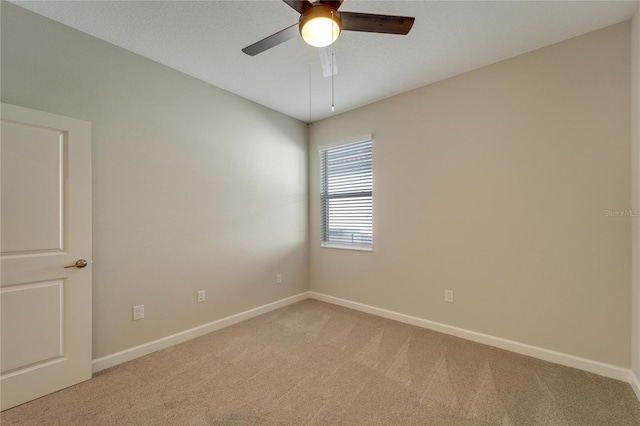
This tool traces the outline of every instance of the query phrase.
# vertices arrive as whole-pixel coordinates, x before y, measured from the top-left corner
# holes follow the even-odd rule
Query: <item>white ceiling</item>
[[[299,14],[280,0],[242,1],[12,1],[18,5],[278,111],[306,122],[318,120],[342,112],[579,35],[629,19],[638,6],[637,1],[453,1],[345,0],[340,10],[347,11],[414,16],[416,20],[411,32],[406,36],[343,32],[334,46],[339,71],[334,78],[335,113],[331,112],[331,78],[323,77],[318,53],[299,39],[294,39],[253,57],[245,55],[240,49],[297,22]]]

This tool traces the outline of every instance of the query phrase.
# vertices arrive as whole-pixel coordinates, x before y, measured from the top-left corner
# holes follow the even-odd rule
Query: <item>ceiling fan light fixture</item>
[[[326,5],[316,5],[306,10],[302,13],[299,25],[300,33],[305,42],[314,47],[324,47],[333,43],[338,37],[341,31],[342,23],[338,12]]]

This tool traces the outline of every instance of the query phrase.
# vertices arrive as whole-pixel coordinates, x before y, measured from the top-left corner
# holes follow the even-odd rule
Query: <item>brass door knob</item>
[[[63,267],[66,269],[67,268],[72,268],[74,267],[79,268],[83,268],[87,266],[88,262],[84,259],[80,259],[76,261],[75,264]]]

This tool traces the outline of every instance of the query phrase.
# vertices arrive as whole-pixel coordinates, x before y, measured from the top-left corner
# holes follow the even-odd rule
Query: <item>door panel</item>
[[[59,251],[63,249],[62,244],[63,229],[62,224],[63,180],[64,134],[56,130],[39,128],[22,123],[2,122],[1,180],[8,184],[2,186],[2,202],[1,211],[2,231],[1,240],[2,254],[7,255],[28,252]]]
[[[8,287],[2,290],[1,309],[3,317],[12,320],[2,322],[1,331],[2,340],[1,355],[1,365],[3,373],[25,366],[51,360],[62,356],[64,352],[62,347],[63,315],[62,296],[64,292],[64,281],[52,281],[45,283],[20,285]],[[33,316],[34,311],[39,314]]]
[[[83,121],[2,103],[0,144],[1,188],[0,250],[1,254],[0,293],[0,405],[3,410],[91,378],[91,125]],[[85,259],[89,262],[85,268],[69,267],[79,259]]]

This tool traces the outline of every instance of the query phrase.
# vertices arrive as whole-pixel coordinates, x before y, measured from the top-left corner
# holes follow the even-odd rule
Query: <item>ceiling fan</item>
[[[333,43],[342,31],[356,31],[378,33],[406,35],[412,27],[415,18],[409,17],[351,12],[338,12],[343,0],[320,0],[312,3],[307,0],[282,0],[300,14],[299,22],[288,27],[241,50],[248,55],[254,56],[299,35],[309,44],[316,47],[324,47]]]

